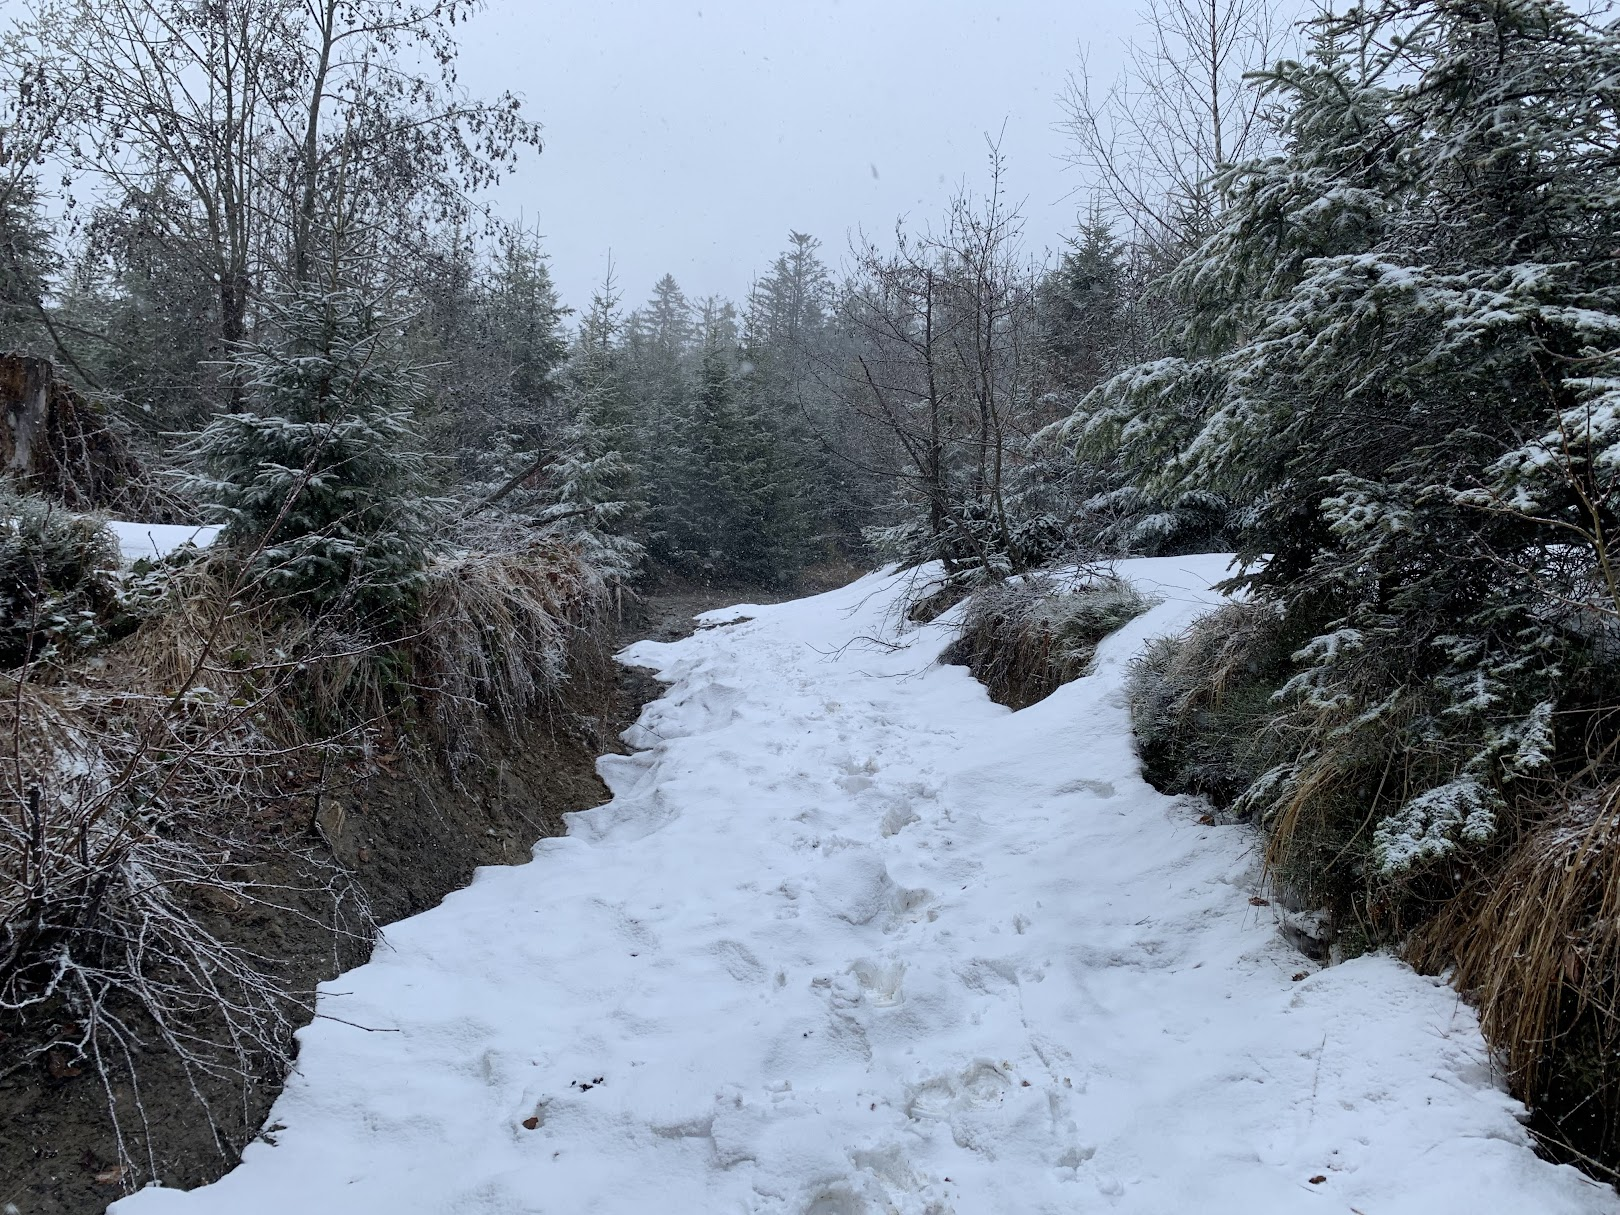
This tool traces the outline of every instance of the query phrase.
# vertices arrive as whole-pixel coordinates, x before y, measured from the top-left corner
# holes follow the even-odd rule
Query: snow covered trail
[[[754,619],[627,652],[676,682],[630,734],[646,751],[600,761],[615,800],[573,818],[568,837],[541,842],[530,865],[488,869],[434,910],[390,927],[373,961],[325,987],[317,1021],[302,1033],[298,1069],[273,1111],[270,1133],[225,1180],[189,1194],[152,1188],[113,1206],[117,1215],[729,1213],[790,1215],[1361,1212],[1365,1215],[1620,1213],[1614,1193],[1533,1155],[1516,1106],[1494,1082],[1473,1014],[1445,987],[1380,956],[1318,971],[1279,939],[1268,908],[1249,904],[1256,869],[1246,829],[1198,825],[1196,808],[1160,796],[1140,780],[1121,690],[1125,665],[1147,637],[1177,629],[1211,601],[1220,558],[1126,562],[1122,569],[1164,601],[1103,645],[1096,672],[1017,715],[992,703],[965,670],[932,662],[950,634],[942,623],[894,635],[895,580],[878,574],[816,599],[726,612]]]

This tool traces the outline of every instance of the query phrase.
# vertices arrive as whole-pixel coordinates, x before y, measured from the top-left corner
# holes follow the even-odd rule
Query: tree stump
[[[51,360],[8,352],[0,355],[0,469],[21,489],[62,502],[68,509],[122,511],[135,518],[151,514],[155,504],[148,477],[122,434],[111,425],[103,407],[85,398],[57,374]]]

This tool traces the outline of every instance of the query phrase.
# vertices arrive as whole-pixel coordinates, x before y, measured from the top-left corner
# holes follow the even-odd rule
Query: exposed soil
[[[582,701],[536,719],[518,740],[491,731],[453,782],[437,759],[420,754],[381,755],[371,769],[340,781],[316,804],[294,801],[265,832],[262,849],[247,861],[270,887],[284,887],[271,906],[224,905],[202,909],[216,934],[277,958],[275,970],[296,1002],[294,1021],[303,1023],[316,985],[365,960],[371,950],[371,924],[386,924],[430,908],[469,881],[476,866],[527,861],[534,841],[564,830],[563,814],[601,804],[609,794],[594,770],[597,755],[626,749],[618,736],[664,688],[645,668],[618,667],[616,687],[583,690]],[[0,1212],[9,1215],[90,1215],[155,1175],[167,1185],[188,1188],[216,1179],[236,1162],[244,1145],[259,1134],[282,1079],[272,1067],[247,1091],[232,1077],[187,1076],[168,1053],[153,1049],[135,1055],[138,1095],[123,1064],[110,1069],[126,1152],[120,1153],[105,1086],[92,1070],[54,1058],[0,1080]],[[618,637],[620,646],[641,639],[674,640],[693,632],[697,613],[741,602],[776,602],[837,587],[862,572],[850,566],[811,571],[794,589],[729,588],[670,582],[625,608]],[[338,903],[341,932],[333,933],[333,883],[346,894]],[[119,1168],[120,1158],[133,1158],[135,1168]],[[369,902],[371,921],[359,909]]]

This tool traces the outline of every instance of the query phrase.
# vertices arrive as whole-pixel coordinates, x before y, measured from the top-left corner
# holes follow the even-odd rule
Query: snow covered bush
[[[926,519],[912,515],[893,525],[867,528],[864,538],[874,554],[909,569],[940,561],[948,583],[955,588],[994,586],[1012,575],[1051,565],[1061,560],[1096,556],[1101,547],[1083,541],[1056,503],[1043,500],[1047,495],[1020,492],[1011,487],[1001,510],[982,498],[956,504],[949,513],[947,526],[937,532]],[[1020,478],[1009,474],[1009,482],[1014,486]]]
[[[0,496],[0,641],[0,667],[11,669],[27,662],[70,658],[99,642],[119,600],[116,577],[119,559],[117,541],[98,519],[74,514],[40,498],[5,493]]]

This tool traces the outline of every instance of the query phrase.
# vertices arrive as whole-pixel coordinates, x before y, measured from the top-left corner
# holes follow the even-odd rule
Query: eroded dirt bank
[[[625,749],[618,736],[663,689],[647,670],[620,667],[612,688],[587,689],[580,704],[532,720],[520,739],[489,732],[453,780],[433,757],[382,753],[365,769],[336,774],[317,804],[299,804],[267,823],[259,865],[266,886],[286,888],[261,906],[221,905],[200,910],[220,937],[274,959],[271,970],[297,1001],[307,1003],[317,984],[365,960],[372,946],[367,918],[382,926],[423,911],[468,882],[477,866],[524,862],[535,840],[563,831],[563,814],[601,804],[609,794],[594,770],[597,755]],[[187,1073],[163,1050],[137,1052],[134,1086],[123,1066],[113,1094],[123,1114],[117,1129],[108,1115],[108,1095],[94,1071],[58,1057],[5,1075],[6,1042],[0,1040],[0,1211],[22,1215],[90,1215],[155,1173],[169,1185],[189,1188],[222,1176],[260,1129],[279,1088],[279,1077],[269,1073],[245,1095],[235,1079]],[[616,642],[677,639],[693,631],[695,614],[742,601],[773,602],[830,588],[858,571],[833,571],[786,591],[671,584],[624,608]],[[338,880],[348,885],[337,912],[348,935],[333,935],[331,897],[297,891]]]

